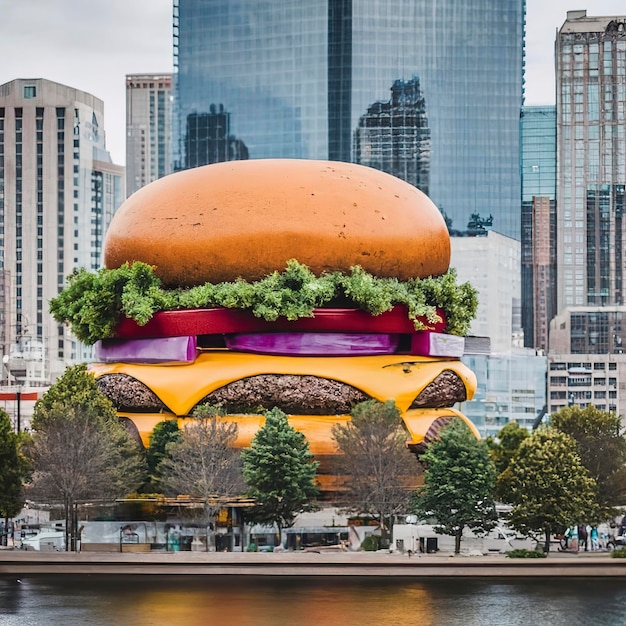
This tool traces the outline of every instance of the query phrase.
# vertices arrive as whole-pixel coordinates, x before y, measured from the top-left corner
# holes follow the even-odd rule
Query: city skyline
[[[125,75],[135,73],[160,73],[172,71],[172,0],[136,0],[131,3],[112,0],[104,6],[92,0],[62,0],[53,4],[39,0],[30,0],[26,3],[11,3],[6,0],[0,0],[3,11],[3,35],[0,39],[0,52],[12,62],[4,66],[0,76],[0,84],[19,78],[45,78],[89,93],[103,100],[107,148],[116,164],[125,165]],[[537,0],[526,0],[526,105],[554,104],[554,67],[553,52],[556,30],[562,26],[569,10],[587,9],[589,15],[599,16],[620,15],[626,12],[620,0],[599,0],[577,4],[570,0],[555,0],[548,5]],[[100,62],[104,69],[94,73]],[[98,17],[97,21],[92,20],[95,13]]]

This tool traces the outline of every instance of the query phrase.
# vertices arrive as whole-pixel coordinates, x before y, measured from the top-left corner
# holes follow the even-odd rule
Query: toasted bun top
[[[277,270],[283,271],[288,260],[293,258],[306,265],[317,275],[327,271],[346,271],[356,264],[377,277],[394,277],[401,279],[441,275],[448,270],[450,258],[450,242],[445,221],[432,201],[415,187],[393,176],[365,166],[340,162],[278,159],[266,159],[220,163],[175,173],[147,185],[128,198],[115,215],[106,236],[104,259],[106,268],[117,268],[125,262],[142,261],[156,267],[156,272],[166,286],[191,286],[208,282],[216,283],[238,279],[257,280]]]

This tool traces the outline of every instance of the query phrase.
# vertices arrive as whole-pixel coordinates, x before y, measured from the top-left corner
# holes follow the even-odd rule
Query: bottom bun
[[[332,429],[335,424],[346,424],[351,420],[350,415],[326,415],[322,416],[302,415],[288,415],[288,421],[295,430],[302,433],[308,441],[310,450],[320,464],[316,476],[322,499],[327,499],[346,490],[346,477],[341,475],[338,470],[338,461],[341,454],[333,440]],[[437,439],[441,430],[456,418],[466,423],[478,440],[480,436],[474,424],[460,412],[452,408],[440,408],[438,409],[411,409],[401,415],[407,434],[407,447],[419,457],[427,449],[429,444]],[[143,414],[124,412],[118,415],[133,437],[144,446],[148,447],[152,431],[157,424],[170,419],[176,420],[180,429],[194,422],[192,417],[179,418],[171,414],[155,413]],[[236,449],[248,448],[257,432],[263,426],[265,419],[263,415],[227,415],[219,419],[232,423],[237,423],[238,435],[234,443]],[[406,485],[408,489],[414,489],[419,485],[411,483]],[[420,473],[416,471],[416,481]]]

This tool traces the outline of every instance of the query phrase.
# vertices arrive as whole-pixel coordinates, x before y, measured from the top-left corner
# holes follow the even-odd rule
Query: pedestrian
[[[588,551],[588,534],[587,527],[584,523],[578,526],[578,538],[579,540],[578,545],[579,549],[584,547],[584,551]]]
[[[561,549],[564,550],[568,550],[570,546],[570,544],[572,533],[572,528],[568,527],[562,536],[561,543]]]
[[[578,526],[574,525],[571,529],[570,539],[569,544],[569,550],[573,551],[578,552],[579,547]]]
[[[598,530],[597,526],[592,526],[590,531],[591,549],[593,551],[598,551],[600,548],[598,532]]]

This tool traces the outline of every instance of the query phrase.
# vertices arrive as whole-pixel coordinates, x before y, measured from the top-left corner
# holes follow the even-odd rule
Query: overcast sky
[[[88,92],[104,101],[107,146],[115,163],[125,165],[125,74],[170,72],[172,68],[172,31],[171,26],[172,0],[0,0],[0,84],[19,78],[44,78]],[[526,105],[554,103],[554,73],[553,48],[556,30],[564,23],[568,9],[586,9],[589,15],[626,15],[626,3],[622,0],[527,0],[526,75]]]

